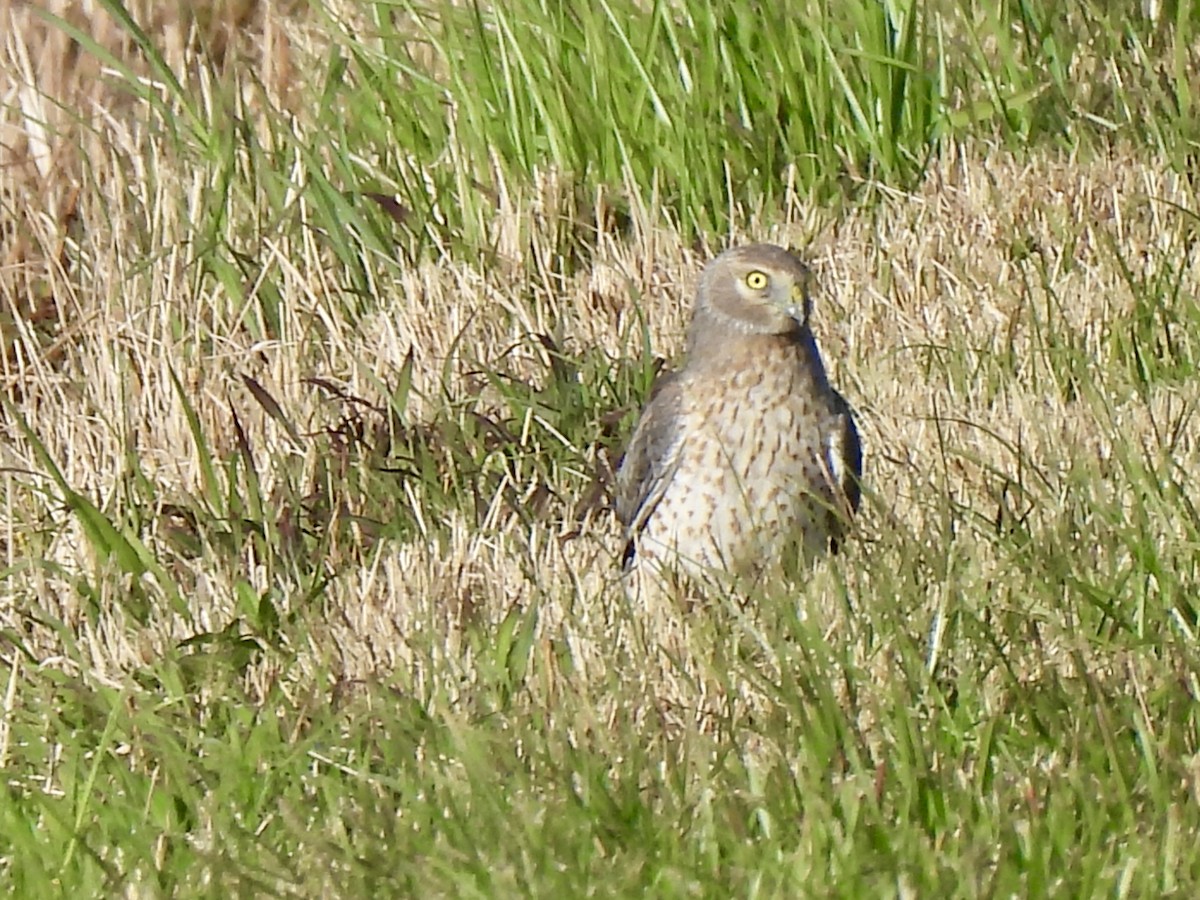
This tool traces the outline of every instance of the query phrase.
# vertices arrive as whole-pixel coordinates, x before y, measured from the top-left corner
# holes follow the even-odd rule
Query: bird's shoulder
[[[683,371],[660,375],[652,388],[650,397],[642,411],[617,472],[615,508],[618,517],[623,524],[630,526],[639,518],[645,519],[644,509],[656,493],[660,493],[678,461],[678,453],[682,440],[682,424],[689,386],[687,374]]]
[[[829,523],[833,550],[837,551],[849,528],[851,520],[859,510],[862,496],[863,448],[853,411],[850,405],[840,393],[831,390],[831,398],[834,409],[834,420],[826,435],[825,448],[826,465],[834,483],[836,504],[830,511]]]

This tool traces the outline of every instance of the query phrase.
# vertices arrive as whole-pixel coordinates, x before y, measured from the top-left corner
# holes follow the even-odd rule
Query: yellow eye
[[[751,289],[756,291],[765,289],[769,282],[769,278],[764,272],[755,270],[747,274],[745,278],[746,285]]]

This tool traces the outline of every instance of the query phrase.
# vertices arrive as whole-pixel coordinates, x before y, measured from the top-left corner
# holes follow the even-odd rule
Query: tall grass
[[[375,5],[372,33],[355,36],[345,93],[335,98],[342,109],[373,111],[358,123],[371,146],[395,146],[373,176],[390,179],[425,223],[479,241],[501,190],[529,190],[530,173],[549,170],[564,174],[573,197],[566,214],[584,212],[598,188],[620,206],[624,191],[665,210],[686,234],[718,234],[752,209],[777,207],[789,189],[828,201],[878,183],[911,188],[940,147],[969,135],[1001,139],[1015,146],[1051,141],[1070,147],[1095,147],[1122,136],[1151,138],[1180,166],[1186,165],[1196,136],[1187,128],[1161,127],[1163,122],[1187,123],[1195,58],[1190,20],[1182,3],[1172,29],[1100,5],[986,4],[979,6],[912,2],[763,4],[709,2],[692,4],[609,2],[585,5],[528,1],[491,7],[404,3]]]
[[[68,3],[16,13],[0,59],[5,165],[0,166],[3,429],[0,597],[0,882],[12,895],[324,895],[1189,896],[1197,886],[1200,777],[1197,464],[1198,269],[1192,173],[1196,3],[1167,3],[1161,16],[1100,2],[496,3],[155,4],[102,0],[108,19]],[[620,540],[604,510],[606,481],[658,368],[679,349],[693,283],[708,248],[749,238],[804,242],[821,277],[815,321],[835,379],[856,405],[868,445],[868,503],[847,552],[759,595],[647,610],[630,605],[613,580]]]

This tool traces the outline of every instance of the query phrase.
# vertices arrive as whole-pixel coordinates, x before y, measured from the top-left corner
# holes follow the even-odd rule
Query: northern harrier
[[[615,511],[626,528],[625,567],[630,570],[674,568],[691,575],[726,571],[740,576],[787,562],[794,554],[810,557],[832,545],[835,551],[860,503],[861,446],[849,405],[830,385],[810,326],[809,270],[795,255],[775,245],[757,244],[725,251],[708,265],[701,278],[688,339],[686,366],[657,384],[637,426],[617,476]]]

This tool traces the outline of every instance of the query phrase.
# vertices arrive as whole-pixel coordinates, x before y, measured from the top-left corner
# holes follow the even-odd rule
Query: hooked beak
[[[801,325],[807,324],[808,319],[811,308],[811,302],[803,284],[795,281],[791,287],[790,302],[785,305],[784,309],[787,314]]]

